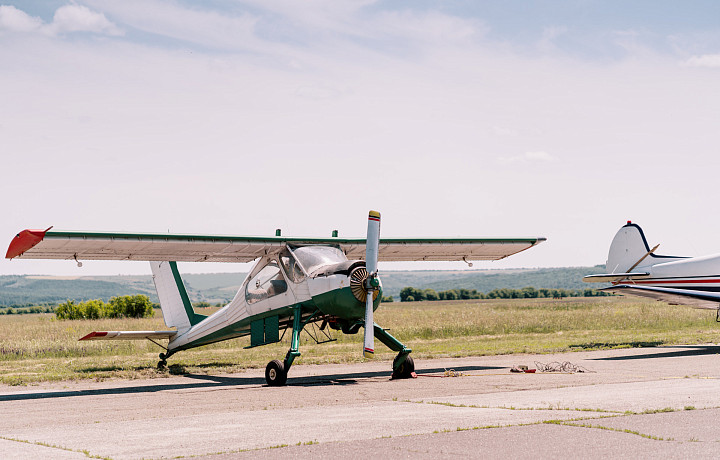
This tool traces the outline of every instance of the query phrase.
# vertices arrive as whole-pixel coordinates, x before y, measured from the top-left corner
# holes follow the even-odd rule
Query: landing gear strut
[[[393,362],[393,368],[392,379],[402,379],[415,378],[417,374],[413,373],[415,368],[413,359],[409,355],[412,351],[411,349],[406,347],[384,329],[378,325],[374,323],[374,336],[387,347],[394,351],[399,352]]]
[[[299,340],[300,334],[305,324],[301,320],[302,309],[300,305],[296,305],[294,308],[292,336],[291,341],[291,347],[286,356],[284,361],[276,360],[271,361],[266,367],[265,375],[267,386],[285,386],[288,372],[295,358],[300,356],[299,347]]]
[[[299,336],[305,325],[311,320],[314,315],[312,315],[303,322],[301,318],[302,311],[300,305],[295,305],[294,310],[291,346],[284,360],[272,360],[266,367],[265,373],[266,383],[270,386],[282,386],[286,385],[288,372],[295,358],[300,357],[299,346]],[[379,341],[392,350],[399,353],[393,361],[393,368],[392,379],[402,379],[415,378],[416,374],[414,372],[415,368],[413,359],[408,355],[413,351],[406,347],[384,329],[376,324],[374,324],[374,335]],[[353,333],[349,328],[347,333]]]

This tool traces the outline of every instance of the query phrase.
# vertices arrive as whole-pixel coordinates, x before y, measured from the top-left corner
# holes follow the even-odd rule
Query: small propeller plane
[[[650,248],[643,232],[639,225],[628,221],[616,234],[610,246],[606,267],[610,273],[585,276],[584,282],[608,282],[612,285],[601,290],[646,297],[679,305],[686,305],[697,308],[716,310],[720,316],[720,254],[697,257],[668,256],[654,254],[659,245]]]
[[[169,357],[180,351],[234,338],[250,335],[250,347],[281,341],[280,331],[292,330],[290,348],[283,360],[273,360],[266,367],[265,375],[268,386],[282,386],[295,359],[299,356],[300,333],[308,324],[321,322],[321,331],[327,326],[346,334],[355,334],[364,327],[363,353],[366,358],[374,355],[374,337],[397,354],[393,362],[393,378],[408,378],[414,376],[414,365],[410,349],[373,321],[373,313],[382,299],[382,286],[378,273],[378,261],[464,261],[501,259],[535,246],[546,238],[380,239],[380,213],[370,210],[366,238],[340,239],[334,230],[332,238],[299,238],[283,237],[278,229],[275,237],[201,236],[195,235],[107,233],[45,230],[22,230],[11,242],[5,258],[46,259],[84,260],[149,260],[165,323],[169,330],[157,331],[95,331],[79,340],[125,340],[148,339],[159,345],[157,340],[169,339],[157,367],[165,367]],[[232,301],[209,317],[194,311],[178,270],[176,262],[248,262],[257,261]]]

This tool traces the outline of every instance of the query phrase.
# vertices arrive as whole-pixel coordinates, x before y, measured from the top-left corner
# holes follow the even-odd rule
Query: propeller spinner
[[[379,244],[380,220],[380,213],[375,211],[370,211],[368,218],[368,226],[366,244],[366,267],[368,274],[365,283],[365,287],[367,291],[366,302],[364,340],[364,357],[369,358],[374,357],[374,328],[373,309],[374,291],[376,291],[379,285],[379,281],[377,271]]]

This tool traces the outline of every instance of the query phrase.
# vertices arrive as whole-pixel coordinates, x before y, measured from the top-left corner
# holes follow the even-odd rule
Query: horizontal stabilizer
[[[646,272],[632,272],[628,273],[624,273],[602,274],[590,275],[583,277],[583,282],[612,282],[620,280],[624,280],[630,278],[641,278],[648,277],[650,274]]]
[[[178,331],[172,330],[168,330],[166,331],[106,331],[92,332],[78,340],[132,340],[155,339],[161,339],[170,338],[176,335]]]
[[[720,293],[716,292],[657,287],[622,284],[621,285],[613,286],[600,290],[651,298],[656,300],[663,301],[673,304],[690,306],[696,308],[716,310],[720,307]]]

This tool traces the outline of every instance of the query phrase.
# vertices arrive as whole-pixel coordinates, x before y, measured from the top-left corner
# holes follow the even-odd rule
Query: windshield
[[[308,274],[311,274],[320,267],[344,262],[348,260],[344,253],[340,249],[329,246],[302,246],[304,247],[293,248],[292,252],[305,269]]]

